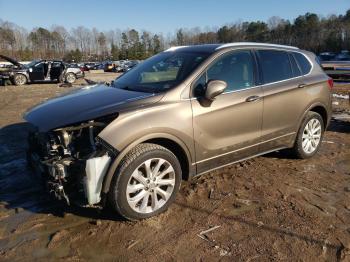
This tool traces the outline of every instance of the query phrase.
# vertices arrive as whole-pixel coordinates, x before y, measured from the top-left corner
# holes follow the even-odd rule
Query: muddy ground
[[[310,160],[295,160],[287,152],[279,152],[260,157],[224,168],[183,183],[175,204],[166,212],[158,217],[138,222],[128,222],[109,212],[96,209],[67,208],[50,200],[42,192],[26,167],[25,155],[27,128],[21,116],[30,107],[48,98],[72,90],[52,84],[31,85],[23,87],[0,87],[0,261],[118,261],[123,260],[146,261],[237,261],[269,261],[273,260],[300,261],[350,261],[350,105],[347,99],[336,99],[334,109],[335,117],[325,135],[320,152]],[[115,74],[91,75],[86,78],[100,81],[115,79]],[[338,84],[334,92],[344,95],[350,91],[350,84]],[[76,84],[85,84],[83,79]]]

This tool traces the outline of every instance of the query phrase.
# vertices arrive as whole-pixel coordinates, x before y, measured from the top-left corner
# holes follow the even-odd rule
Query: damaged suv
[[[26,65],[22,64],[11,58],[7,57],[3,55],[0,55],[0,58],[9,62],[12,64],[12,67],[0,71],[0,79],[8,79],[15,85],[19,86],[27,84],[27,83],[55,81],[64,82],[72,84],[76,81],[76,79],[84,77],[84,72],[81,71],[80,68],[71,66],[61,61],[51,60],[35,60]]]
[[[133,220],[147,218],[164,212],[174,200],[182,180],[246,159],[280,149],[291,148],[299,158],[309,158],[318,151],[324,131],[329,122],[331,109],[330,90],[333,84],[318,64],[314,54],[294,47],[253,43],[233,43],[221,45],[203,45],[171,48],[145,61],[112,82],[110,86],[104,85],[89,86],[64,96],[56,98],[37,106],[26,113],[25,119],[35,127],[29,137],[28,162],[45,181],[48,188],[57,198],[86,205],[96,205],[105,206],[108,202],[113,209],[126,218]]]

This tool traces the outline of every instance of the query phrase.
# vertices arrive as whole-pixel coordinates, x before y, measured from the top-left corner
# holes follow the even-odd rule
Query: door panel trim
[[[211,169],[198,173],[193,177],[195,177],[208,173],[221,168],[237,163],[251,159],[262,155],[274,152],[279,150],[286,149],[286,147],[279,147],[274,149],[266,151],[243,158],[239,160],[234,161],[223,165],[221,165]]]
[[[241,148],[228,152],[212,157],[195,162],[195,164],[199,164],[213,159],[227,155],[243,150],[256,146],[266,143],[288,136],[294,135],[297,132],[293,132],[286,134],[261,142],[245,147]]]

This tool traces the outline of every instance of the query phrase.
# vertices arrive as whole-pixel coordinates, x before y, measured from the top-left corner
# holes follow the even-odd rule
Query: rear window
[[[293,52],[293,56],[294,56],[298,64],[303,75],[305,75],[309,73],[311,69],[312,66],[311,65],[307,58],[302,54],[300,53]]]
[[[260,65],[261,65],[263,75],[263,79],[265,84],[279,81],[288,79],[293,77],[293,74],[289,57],[287,52],[274,50],[259,50],[258,52]]]

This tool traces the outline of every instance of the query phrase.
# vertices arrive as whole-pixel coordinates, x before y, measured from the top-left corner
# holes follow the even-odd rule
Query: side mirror
[[[29,70],[29,72],[33,72],[33,68],[30,67]]]
[[[223,93],[227,86],[227,84],[225,81],[217,80],[210,80],[207,84],[207,85],[205,93],[205,98],[210,101],[212,101],[216,98],[215,97]]]

